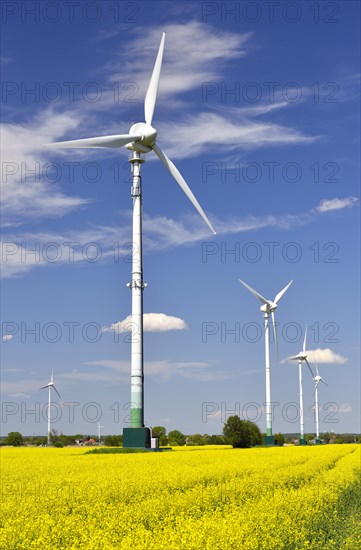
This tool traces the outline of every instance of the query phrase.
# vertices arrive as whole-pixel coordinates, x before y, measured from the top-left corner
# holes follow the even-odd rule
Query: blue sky
[[[96,433],[99,419],[105,433],[121,433],[126,421],[130,395],[130,335],[122,330],[122,322],[130,315],[131,297],[129,293],[131,224],[130,169],[126,150],[46,150],[41,147],[47,142],[127,132],[134,122],[143,121],[143,101],[163,29],[167,32],[157,106],[153,122],[158,132],[158,143],[176,164],[218,232],[214,238],[191,204],[152,152],[142,167],[143,180],[145,311],[145,422],[189,433],[220,433],[226,412],[233,410],[265,426],[264,340],[260,304],[237,280],[241,278],[271,300],[291,279],[295,280],[277,309],[281,360],[301,350],[305,324],[309,326],[307,347],[329,386],[320,388],[321,431],[359,431],[360,404],[359,351],[359,41],[359,4],[347,2],[277,3],[272,14],[262,1],[242,10],[242,3],[83,2],[71,13],[62,1],[34,15],[26,11],[30,3],[8,3],[2,15],[2,159],[2,368],[3,432],[46,433],[46,392],[38,390],[49,381],[52,368],[61,397],[53,411],[55,428],[66,433]],[[278,361],[271,344],[273,431],[298,432],[298,379],[296,365]],[[314,431],[312,378],[304,369],[305,431]]]

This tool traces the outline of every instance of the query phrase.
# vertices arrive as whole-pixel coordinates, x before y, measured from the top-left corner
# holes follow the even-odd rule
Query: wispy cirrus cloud
[[[61,233],[9,233],[0,244],[2,264],[1,278],[18,277],[35,268],[49,266],[70,265],[81,262],[85,264],[107,261],[119,262],[125,257],[130,257],[132,251],[130,226],[131,212],[126,210],[123,214],[124,223],[113,226],[100,225],[81,230],[69,231]],[[151,217],[144,214],[143,223],[144,236],[143,241],[144,251],[149,253],[183,245],[192,245],[201,240],[210,239],[209,231],[197,214],[182,220],[175,220],[162,216]],[[315,207],[303,213],[278,215],[252,216],[222,220],[210,215],[219,236],[256,231],[271,227],[275,227],[285,230],[314,222],[318,217],[326,212]],[[352,201],[345,199],[349,207],[357,205],[357,201]],[[335,199],[342,202],[343,199]]]
[[[139,97],[144,98],[154,63],[162,32],[166,30],[166,46],[164,54],[159,95],[161,105],[162,99],[175,97],[193,89],[199,88],[202,82],[212,81],[220,78],[224,70],[232,60],[245,56],[251,47],[253,33],[249,32],[241,33],[236,33],[229,31],[223,31],[195,20],[191,20],[186,22],[169,24],[164,28],[160,26],[146,29],[139,27],[135,31],[126,53],[123,48],[119,52],[118,59],[109,64],[107,68],[110,80],[120,82],[136,80],[139,90]]]
[[[227,379],[233,377],[228,372],[216,370],[210,363],[202,361],[198,361],[178,362],[165,359],[166,360],[146,361],[144,367],[144,371],[146,375],[157,377],[161,380],[166,380],[174,376],[179,376],[186,378],[203,382],[209,382],[223,379]],[[85,365],[96,367],[103,367],[112,371],[114,375],[129,385],[130,362],[122,360],[114,360],[100,359],[95,361],[85,363]],[[97,375],[101,376],[104,375],[109,377],[111,375],[105,371],[104,373],[98,371]],[[68,376],[64,374],[60,377],[64,378]]]
[[[183,117],[181,122],[159,123],[159,135],[166,143],[166,153],[172,158],[190,158],[212,150],[222,153],[224,151],[230,152],[236,150],[252,150],[267,146],[303,144],[314,142],[319,136],[307,136],[298,130],[280,125],[276,123],[256,120],[260,115],[262,110],[253,112],[247,108],[243,110],[239,109],[237,118],[230,119],[227,115],[223,115],[207,112],[203,112],[187,117]],[[176,126],[177,130],[173,131]]]
[[[352,413],[352,409],[353,410],[351,405],[347,403],[343,403],[338,406],[337,413],[343,414],[347,414]]]
[[[20,123],[4,123],[0,126],[2,149],[2,170],[1,185],[2,207],[2,225],[16,224],[22,218],[54,217],[61,216],[88,203],[88,201],[79,197],[66,195],[62,190],[42,177],[41,172],[45,165],[45,152],[42,148],[43,144],[53,139],[60,134],[75,129],[79,123],[79,118],[74,114],[60,113],[52,109],[47,109],[29,121]]]
[[[123,257],[130,254],[132,247],[129,241],[131,235],[129,223],[120,226],[90,226],[83,230],[77,230],[54,233],[50,232],[28,233],[9,233],[0,243],[1,259],[2,263],[1,274],[2,278],[18,277],[37,267],[51,266],[70,265],[77,263],[96,263],[110,258],[115,262],[121,261]]]
[[[13,59],[11,57],[7,56],[0,56],[0,65],[5,65],[9,64],[13,62]]]
[[[186,22],[169,24],[166,29],[171,39],[167,40],[159,91],[159,101],[156,114],[160,138],[164,143],[166,151],[173,158],[190,158],[205,152],[247,150],[276,145],[304,144],[313,142],[318,137],[304,135],[300,130],[282,125],[273,121],[262,122],[259,117],[272,111],[286,107],[287,103],[280,101],[271,106],[267,105],[225,110],[219,113],[211,112],[207,104],[200,101],[195,113],[194,101],[186,103],[183,96],[189,91],[199,89],[203,83],[219,81],[227,68],[236,60],[248,54],[253,47],[254,37],[252,33],[238,33],[223,31],[192,19]],[[86,206],[90,201],[80,197],[67,195],[59,186],[49,183],[42,175],[38,178],[28,175],[26,181],[22,180],[20,172],[23,165],[28,173],[38,162],[42,167],[57,158],[74,159],[112,155],[115,151],[83,150],[42,150],[42,145],[48,142],[88,136],[111,134],[128,131],[128,125],[114,120],[114,109],[119,107],[114,95],[114,90],[106,90],[98,103],[76,100],[71,105],[62,103],[42,110],[19,123],[5,122],[1,128],[4,146],[3,159],[8,171],[2,183],[3,209],[3,223],[10,225],[33,219],[62,216],[76,209]],[[120,48],[108,65],[99,69],[102,82],[134,83],[136,94],[135,100],[139,111],[139,119],[143,120],[143,100],[150,76],[158,46],[162,29],[158,27],[147,28],[147,33],[140,26],[134,33],[126,49]],[[126,115],[130,108],[134,110],[134,102],[123,100],[120,111]],[[171,110],[172,120],[168,119]]]
[[[324,213],[342,209],[346,208],[350,208],[354,206],[358,203],[358,198],[353,196],[348,196],[350,197],[341,198],[325,199],[321,201],[319,205],[314,209],[320,213]]]

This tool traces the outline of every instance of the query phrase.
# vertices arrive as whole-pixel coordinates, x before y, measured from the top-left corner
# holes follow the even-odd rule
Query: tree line
[[[160,446],[194,446],[217,445],[231,445],[235,448],[247,448],[263,444],[263,435],[257,425],[250,421],[242,420],[236,415],[229,417],[225,423],[222,435],[195,434],[185,435],[179,430],[172,430],[168,432],[164,426],[156,426],[152,428],[152,437],[158,438]],[[56,430],[52,430],[50,437],[51,446],[60,447],[78,445],[91,445],[99,443],[98,436],[77,434],[73,435],[58,434]],[[47,436],[24,436],[19,432],[8,432],[7,437],[0,440],[0,445],[19,446],[27,445],[42,446],[47,445]],[[325,432],[319,435],[324,444],[361,443],[361,434],[338,434]],[[286,434],[278,433],[274,435],[275,445],[292,444],[298,439],[298,434]],[[112,447],[122,447],[122,436],[114,434],[102,437],[101,444]],[[305,434],[305,438],[308,443],[315,438],[315,433]]]

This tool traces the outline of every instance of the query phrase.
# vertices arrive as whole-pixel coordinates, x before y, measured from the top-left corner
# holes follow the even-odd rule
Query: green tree
[[[47,441],[47,437],[45,436],[37,436],[34,441],[35,445],[39,446],[46,445]]]
[[[9,432],[6,439],[5,438],[5,443],[6,445],[17,446],[21,446],[24,444],[24,440],[22,434],[19,432]]]
[[[351,444],[349,443],[354,443],[356,438],[355,437],[354,435],[350,434],[342,434],[342,436],[341,436],[344,443]]]
[[[262,443],[262,435],[257,425],[250,421],[246,420],[242,420],[236,415],[229,417],[224,426],[223,432],[230,444],[235,448],[248,448]]]
[[[224,435],[206,435],[204,436],[205,444],[208,445],[224,445],[228,444],[226,439]]]
[[[166,428],[162,426],[156,426],[152,428],[152,436],[158,438],[159,438],[166,435]]]
[[[160,446],[166,446],[168,443],[168,438],[166,435],[166,428],[162,426],[156,426],[152,428],[152,437],[158,438]]]
[[[200,434],[195,434],[187,437],[187,441],[186,442],[187,446],[202,446],[206,444],[204,436],[203,436]]]
[[[168,435],[169,445],[178,446],[184,446],[186,441],[186,439],[184,435],[178,430],[171,430]]]
[[[274,440],[276,445],[278,445],[282,446],[285,442],[285,438],[283,434],[279,433],[278,433],[274,435]]]
[[[122,436],[118,435],[109,435],[104,438],[104,442],[105,446],[111,446],[118,447],[122,445]]]
[[[55,429],[51,429],[50,436],[50,444],[54,445],[58,443],[59,439],[58,431]],[[56,446],[58,446],[57,444]]]
[[[327,432],[320,434],[320,438],[327,444],[329,443],[332,436],[332,434],[328,432]]]

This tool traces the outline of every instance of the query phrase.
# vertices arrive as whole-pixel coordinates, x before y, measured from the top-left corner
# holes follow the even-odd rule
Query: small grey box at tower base
[[[128,428],[123,428],[123,448],[151,448],[151,431],[149,427],[133,427]]]

